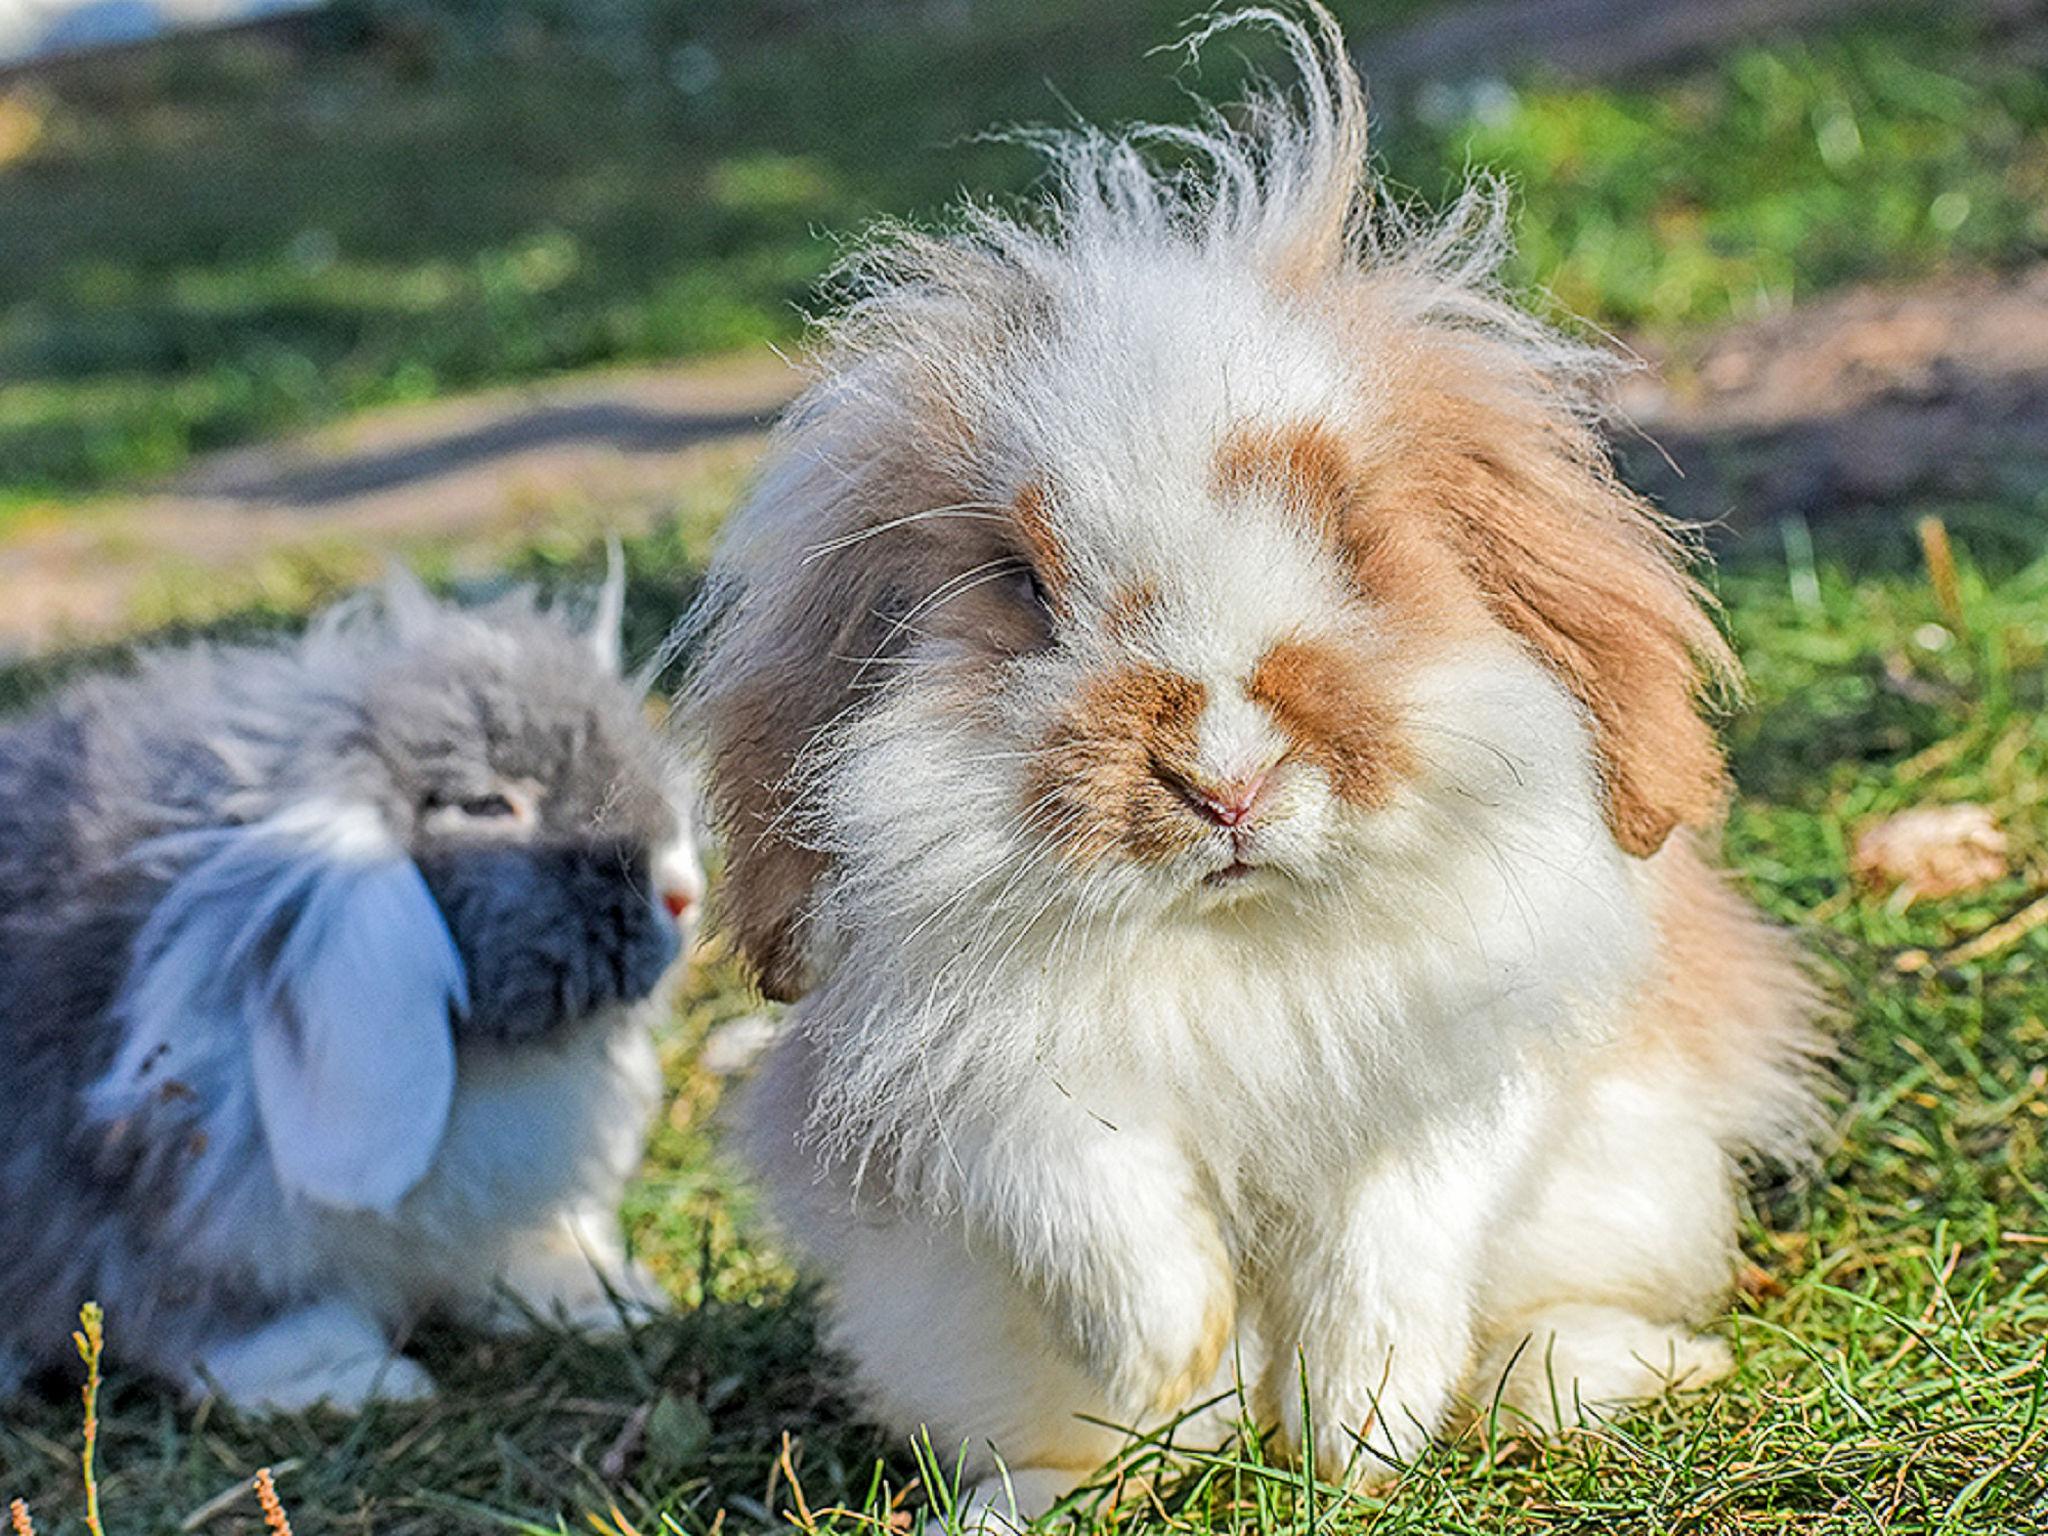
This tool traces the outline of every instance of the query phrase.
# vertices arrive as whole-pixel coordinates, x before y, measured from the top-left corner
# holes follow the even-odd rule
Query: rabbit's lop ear
[[[1363,516],[1361,547],[1398,548],[1385,534],[1410,509],[1424,507],[1453,540],[1466,574],[1477,583],[1487,608],[1573,693],[1589,720],[1612,834],[1627,853],[1649,858],[1680,825],[1711,826],[1725,807],[1727,780],[1722,753],[1702,704],[1739,690],[1739,665],[1712,618],[1711,599],[1688,572],[1690,554],[1677,529],[1615,478],[1592,427],[1559,403],[1552,388],[1508,349],[1463,336],[1457,345],[1428,354],[1430,369],[1406,406],[1408,420],[1438,424],[1433,445],[1377,472]]]
[[[616,535],[608,535],[606,542],[606,577],[597,595],[596,605],[587,633],[588,641],[604,670],[615,675],[623,672],[623,626],[626,574],[622,547]]]
[[[456,1066],[450,1014],[467,1007],[466,975],[444,919],[419,872],[366,809],[303,806],[264,823],[218,832],[184,834],[207,847],[166,890],[140,937],[123,1004],[129,1022],[122,1057],[138,1056],[137,1072],[113,1074],[125,1082],[160,1057],[178,1063],[195,1048],[218,1051],[225,1061],[244,1051],[261,1129],[281,1186],[297,1195],[333,1207],[390,1213],[424,1175],[439,1147],[453,1096]]]
[[[441,1142],[455,1086],[455,1059],[450,1013],[467,1006],[463,968],[444,919],[412,861],[396,857],[352,867],[337,865],[314,882],[273,963],[264,1006],[253,1024],[250,1048],[258,1108],[277,1173],[283,1185],[325,1205],[390,1213],[425,1174]]]

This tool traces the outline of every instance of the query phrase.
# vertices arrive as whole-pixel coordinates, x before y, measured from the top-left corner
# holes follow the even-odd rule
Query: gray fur
[[[80,1302],[105,1303],[126,1359],[192,1385],[191,1358],[208,1342],[334,1292],[391,1321],[434,1300],[435,1284],[351,1270],[350,1245],[396,1250],[411,1276],[405,1221],[318,1210],[274,1177],[261,1120],[249,1106],[251,1014],[291,1004],[289,989],[322,907],[351,900],[334,851],[258,830],[313,823],[368,828],[400,868],[409,859],[439,908],[463,971],[430,1006],[452,1026],[461,1067],[509,1047],[563,1053],[579,1029],[645,1027],[644,1001],[677,958],[678,934],[649,884],[654,853],[684,837],[674,764],[632,689],[601,662],[607,649],[520,596],[462,613],[402,580],[324,616],[300,639],[268,645],[203,646],[142,656],[131,674],[80,680],[30,716],[0,725],[0,1049],[7,1063],[5,1130],[0,1132],[0,1375],[62,1360]],[[436,808],[490,794],[505,781],[533,785],[540,809],[529,836],[506,841],[436,824]],[[151,974],[175,934],[204,919],[221,935],[218,975],[184,980]],[[493,1206],[480,1194],[472,1228],[435,1208],[450,1250],[549,1212]],[[134,1022],[173,981],[184,989],[162,1042],[133,1039]],[[582,1148],[538,1146],[523,1155],[573,1164]],[[420,1272],[439,1263],[422,1245]]]

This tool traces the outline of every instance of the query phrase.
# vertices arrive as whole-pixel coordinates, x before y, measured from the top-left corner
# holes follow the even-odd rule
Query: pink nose
[[[1235,829],[1248,824],[1256,815],[1269,782],[1270,769],[1227,782],[1202,784],[1184,780],[1179,786],[1194,809],[1206,819],[1224,828]]]

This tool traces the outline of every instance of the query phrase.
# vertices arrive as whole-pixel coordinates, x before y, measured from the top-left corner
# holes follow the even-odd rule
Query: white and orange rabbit
[[[768,991],[797,1003],[738,1122],[787,1232],[826,1280],[832,1335],[877,1413],[984,1475],[984,1512],[1033,1514],[1144,1428],[1242,1380],[1253,1412],[1298,1443],[1331,1478],[1389,1476],[1459,1409],[1494,1397],[1544,1426],[1723,1371],[1726,1348],[1698,1331],[1727,1297],[1745,1155],[1797,1153],[1812,1129],[1812,1000],[1791,944],[1724,881],[1710,854],[1728,783],[1701,700],[1737,672],[1670,527],[1614,480],[1596,424],[1611,359],[1514,308],[1497,286],[1506,222],[1499,189],[1480,185],[1429,227],[1382,207],[1366,175],[1363,98],[1330,18],[1244,12],[1285,40],[1303,81],[1194,130],[1052,140],[1056,190],[1036,223],[969,208],[957,234],[898,233],[876,245],[713,568],[694,703],[730,861],[728,920]],[[1147,149],[1160,140],[1198,169],[1159,170]]]

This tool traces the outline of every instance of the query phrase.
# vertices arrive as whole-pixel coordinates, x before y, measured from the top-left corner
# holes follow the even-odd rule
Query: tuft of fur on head
[[[692,699],[729,860],[725,919],[772,996],[805,995],[823,1061],[815,1119],[826,1144],[861,1157],[1000,1102],[1006,1072],[1053,1073],[1076,1052],[1140,1052],[1192,1032],[1199,985],[1243,990],[1246,1021],[1364,1012],[1361,1055],[1272,1065],[1427,1094],[1447,1062],[1399,1012],[1492,1014],[1500,985],[1566,973],[1575,998],[1610,996],[1648,964],[1631,861],[1654,856],[1676,827],[1714,823],[1725,791],[1721,757],[1699,704],[1737,675],[1674,529],[1613,479],[1598,431],[1613,359],[1516,308],[1497,275],[1509,244],[1504,190],[1480,180],[1434,223],[1387,204],[1367,172],[1365,101],[1332,19],[1258,8],[1210,22],[1187,45],[1248,25],[1277,36],[1299,77],[1192,127],[1040,135],[1053,189],[1032,218],[971,206],[947,234],[889,229],[847,271],[853,299],[821,336],[815,380],[781,424],[757,488],[728,526],[702,607]],[[1287,765],[1273,868],[1227,893],[1217,835],[1184,814],[1224,765],[1272,758]],[[1544,983],[1520,1025],[1537,1035],[1571,1011]],[[1394,934],[1368,958],[1340,958],[1372,924]],[[1121,1040],[1088,1037],[1087,1017],[1133,1019]],[[1000,1014],[1002,1039],[967,1021]],[[1286,976],[1285,1007],[1259,992]]]

